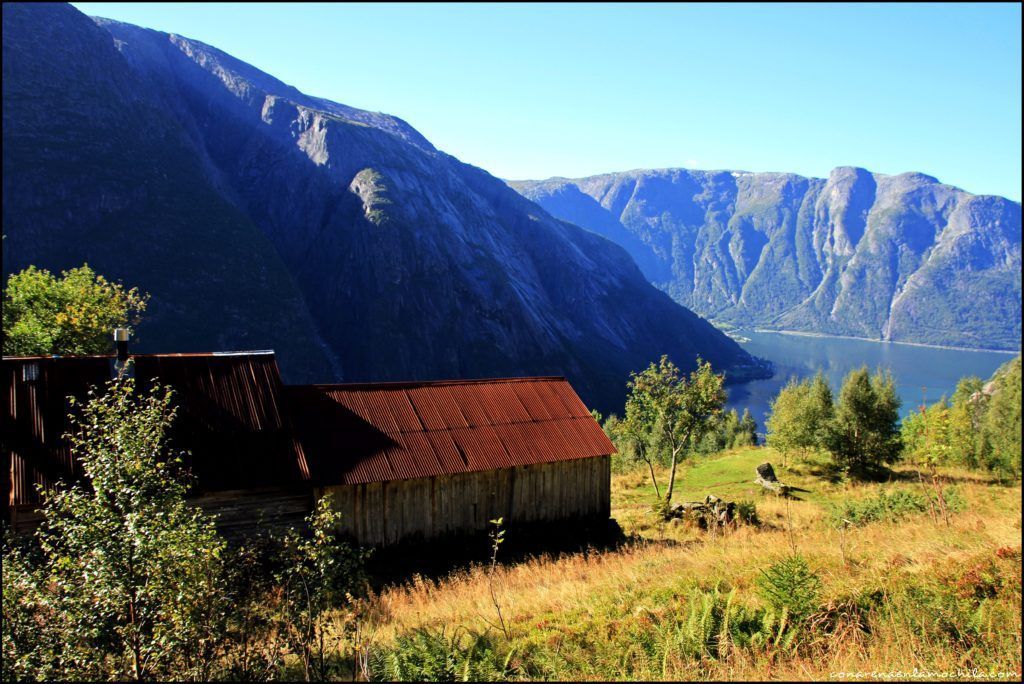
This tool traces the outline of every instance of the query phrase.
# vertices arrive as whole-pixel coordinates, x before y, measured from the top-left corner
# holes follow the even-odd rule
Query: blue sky
[[[756,171],[787,171],[822,177],[837,165],[858,165],[883,174],[918,170],[973,192],[1021,199],[1021,8],[1019,4],[819,5],[572,5],[130,4],[72,3],[82,11],[191,37],[212,44],[308,93],[404,118],[441,149],[507,179],[573,177],[626,169],[673,166]]]

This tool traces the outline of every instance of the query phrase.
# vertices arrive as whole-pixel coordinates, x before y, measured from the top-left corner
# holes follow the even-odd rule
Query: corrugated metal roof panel
[[[491,420],[481,403],[480,392],[476,387],[463,384],[456,384],[445,387],[445,393],[449,395],[454,404],[462,414],[470,427],[493,424]]]
[[[359,444],[376,443],[376,453],[385,455],[391,471],[384,473],[384,462],[375,456],[372,465],[348,476],[366,482],[368,478],[403,479],[592,457],[611,453],[615,450],[564,378],[525,378],[470,381],[450,381],[322,386],[286,388],[286,393],[296,404],[292,410],[299,413],[309,412],[310,418],[293,416],[307,450],[317,454],[310,457],[315,479],[326,483],[335,479],[333,462],[346,461],[353,448],[345,446],[345,439],[329,440],[333,447],[324,449],[328,441],[318,438],[319,432],[344,430],[352,440],[357,432],[385,436],[385,440],[361,440]],[[315,411],[315,406],[324,401],[338,405],[338,416]],[[359,404],[369,406],[358,415],[344,409]],[[357,458],[369,458],[365,447],[359,446]],[[407,402],[397,401],[403,392]]]
[[[426,431],[451,428],[450,421],[446,419],[438,408],[432,396],[436,393],[427,388],[419,388],[407,389],[406,393]]]
[[[553,420],[563,418],[570,417],[571,413],[566,407],[563,401],[559,398],[559,394],[554,388],[551,383],[531,383],[533,389],[536,393]]]
[[[510,383],[495,383],[493,384],[483,384],[478,387],[474,387],[476,395],[490,419],[490,425],[531,422],[532,418],[519,399]]]
[[[384,432],[390,434],[396,434],[401,431],[398,421],[392,412],[391,402],[387,401],[385,392],[361,391],[357,394],[365,410],[364,417],[368,422]]]
[[[386,455],[386,449],[382,451],[370,454],[356,461],[344,474],[343,484],[359,484],[375,482],[391,481],[397,479],[394,475],[389,461]]]
[[[133,357],[138,388],[143,393],[156,382],[173,388],[177,415],[170,434],[172,448],[189,452],[184,462],[194,474],[199,492],[307,481],[312,471],[302,445],[296,439],[281,408],[281,382],[273,354],[194,355],[139,355]],[[112,356],[64,357],[3,358],[3,377],[7,414],[4,419],[2,448],[5,472],[10,473],[5,486],[5,502],[10,505],[38,503],[34,485],[53,486],[57,480],[77,481],[83,473],[62,436],[68,428],[66,396],[73,395],[83,401],[92,386],[101,391],[112,374]],[[35,380],[26,375],[26,367],[34,368]]]
[[[545,402],[537,392],[535,388],[538,384],[534,382],[524,382],[522,383],[512,383],[509,385],[515,392],[517,396],[528,412],[531,419],[535,421],[546,421],[554,418],[551,411],[545,406]]]
[[[174,447],[192,452],[187,462],[197,477],[201,492],[316,480],[321,484],[361,483],[433,476],[604,455],[615,450],[563,378],[536,378],[345,385],[282,386],[273,355],[154,355],[134,357],[140,390],[156,381],[174,388],[179,411],[172,433]],[[90,385],[102,385],[111,374],[111,357],[4,359],[2,377],[5,406],[3,433],[3,469],[12,475],[5,481],[4,501],[15,504],[36,502],[35,483],[50,487],[58,479],[76,479],[82,474],[61,437],[66,429],[66,394],[83,397]],[[26,380],[26,365],[35,367],[36,380]]]
[[[506,450],[510,466],[519,466],[542,462],[539,455],[531,441],[525,428],[532,424],[526,423],[515,425],[510,424],[498,426],[494,429],[499,435]]]
[[[468,464],[452,438],[451,430],[438,430],[431,432],[425,433],[428,440],[438,460],[443,473],[452,474],[460,472],[465,472],[468,468]]]
[[[450,472],[439,458],[426,432],[411,432],[402,435],[403,448],[414,460],[417,474],[412,477],[422,477],[440,475]],[[397,467],[397,463],[392,459],[393,464]]]

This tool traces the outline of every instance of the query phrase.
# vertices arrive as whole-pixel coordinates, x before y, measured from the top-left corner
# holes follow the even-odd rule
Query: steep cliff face
[[[319,339],[301,293],[269,239],[218,190],[186,130],[157,103],[149,87],[128,66],[106,31],[69,6],[16,4],[3,7],[3,271],[8,274],[30,264],[57,270],[89,263],[96,271],[147,290],[154,296],[135,348],[154,351],[278,348],[281,364],[294,378],[313,379],[331,374],[331,353]]]
[[[846,335],[878,339],[1001,349],[1019,349],[1021,337],[1021,205],[999,197],[972,195],[922,174],[882,175],[855,168],[836,168],[828,179],[806,178],[791,174],[689,171],[677,169],[626,172],[585,178],[511,182],[512,186],[559,218],[567,219],[618,242],[631,254],[650,281],[699,314],[733,324]]]
[[[4,18],[5,82],[5,172],[8,167],[6,123],[34,112],[41,128],[65,151],[60,174],[42,167],[48,145],[14,131],[24,152],[10,164],[20,178],[4,182],[5,232],[18,236],[4,262],[5,271],[28,264],[72,263],[102,252],[110,256],[97,270],[140,284],[180,307],[230,305],[237,295],[209,287],[213,260],[220,288],[280,271],[279,297],[230,320],[252,337],[278,328],[280,317],[301,315],[311,338],[322,340],[336,371],[323,370],[320,380],[369,380],[565,373],[590,403],[605,409],[621,403],[628,373],[667,352],[686,368],[700,355],[734,376],[757,371],[752,359],[727,337],[650,285],[626,253],[612,242],[554,218],[492,176],[440,152],[402,120],[307,96],[207,44],[105,20],[84,27],[85,17],[65,6],[46,10],[63,16],[50,41],[69,46],[65,58],[36,73],[7,69],[8,33],[15,39],[10,49],[29,61],[45,47],[26,43],[32,28]],[[114,104],[70,106],[54,86],[46,107],[28,102],[47,80],[69,81],[70,61],[92,59],[93,52],[103,54],[102,74],[116,73],[123,83]],[[100,205],[97,195],[134,208],[132,248],[117,239],[94,245],[121,210]],[[43,206],[50,187],[63,184],[68,212],[59,222],[34,220],[24,209],[25,201]],[[77,126],[112,158],[94,157],[65,136]],[[184,186],[162,189],[164,203],[156,206],[131,194],[164,187],[171,170]],[[193,316],[189,324],[211,336],[224,328],[224,318]],[[73,72],[83,93],[98,86],[91,65]],[[208,293],[206,302],[184,301],[172,286]],[[166,350],[168,335],[155,326],[142,332]],[[262,338],[253,345],[289,349],[290,339]],[[224,248],[214,259],[192,240],[201,238]],[[200,191],[225,215],[195,208]],[[7,195],[18,191],[32,195],[8,212]],[[37,10],[19,7],[19,21],[42,21]],[[89,177],[116,176],[116,193]],[[180,150],[175,167],[165,168],[166,148]],[[179,241],[154,248],[152,233]],[[77,207],[97,204],[85,223]],[[129,272],[122,266],[128,253],[139,267]],[[130,105],[141,109],[134,119],[119,112]],[[74,46],[79,33],[91,36],[89,45]],[[145,280],[132,277],[148,269],[161,271]],[[91,158],[88,174],[77,169],[83,158]],[[296,292],[294,308],[278,299]],[[35,243],[43,225],[50,242]],[[313,352],[295,348],[294,357]]]

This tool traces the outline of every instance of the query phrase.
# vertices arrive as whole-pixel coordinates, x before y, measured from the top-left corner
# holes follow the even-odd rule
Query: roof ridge
[[[424,386],[507,383],[550,381],[566,381],[565,376],[523,376],[519,377],[506,377],[484,378],[425,380],[384,381],[377,382],[373,381],[345,383],[321,383],[286,385],[286,389],[318,389],[322,390],[337,389],[341,390],[378,389],[395,389]]]
[[[153,358],[173,358],[206,357],[259,356],[275,354],[274,350],[248,350],[245,351],[182,352],[168,353],[131,353],[130,357]],[[117,356],[113,353],[108,354],[64,355],[3,355],[2,360],[7,361],[70,360],[95,359],[111,359]]]

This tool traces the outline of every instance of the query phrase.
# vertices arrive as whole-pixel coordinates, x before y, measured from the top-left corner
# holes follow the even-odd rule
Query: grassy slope
[[[847,532],[845,565],[838,532],[827,524],[827,504],[849,497],[871,496],[881,489],[922,487],[911,474],[898,484],[844,485],[823,480],[816,464],[776,469],[782,481],[809,490],[787,504],[751,484],[754,466],[765,460],[779,462],[778,454],[766,448],[746,448],[694,462],[683,471],[678,500],[697,500],[710,492],[728,499],[753,498],[766,525],[762,530],[745,527],[715,539],[688,527],[655,525],[651,511],[653,491],[643,472],[613,477],[613,515],[638,541],[619,550],[538,559],[499,569],[494,582],[506,619],[513,623],[513,639],[532,677],[559,679],[818,678],[837,671],[948,670],[972,666],[1020,672],[1020,596],[1021,488],[994,485],[974,473],[947,471],[969,504],[967,510],[953,516],[951,527],[924,514],[896,523],[875,523]],[[685,619],[689,594],[693,587],[735,589],[739,600],[754,607],[760,602],[753,585],[760,570],[789,549],[792,540],[823,578],[821,603],[843,619],[843,606],[862,605],[866,630],[834,627],[827,637],[810,638],[795,654],[737,651],[722,659],[683,659],[656,643]],[[459,625],[483,629],[495,620],[485,571],[481,567],[437,581],[420,579],[374,596],[376,641],[386,644],[395,634],[420,625]],[[982,605],[951,597],[951,587],[975,566],[985,566],[1003,578],[995,596]],[[996,557],[997,548],[1015,548],[1009,559]]]

